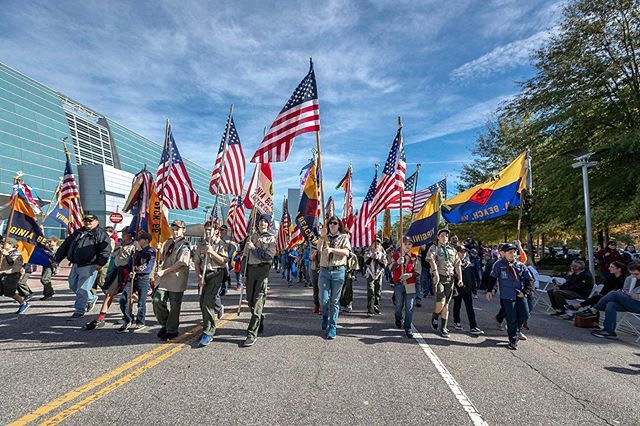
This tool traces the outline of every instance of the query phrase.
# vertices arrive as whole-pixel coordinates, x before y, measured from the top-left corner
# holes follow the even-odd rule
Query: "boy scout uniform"
[[[436,302],[449,303],[453,295],[454,277],[455,267],[460,264],[460,260],[455,249],[448,244],[444,246],[437,243],[430,247],[427,253],[427,258],[434,260],[437,268],[436,272],[439,276],[439,284],[433,286],[433,292],[436,298]]]
[[[120,285],[128,280],[128,276],[123,276],[123,270],[128,267],[132,256],[135,251],[135,246],[133,240],[130,243],[126,244],[124,242],[115,249],[112,253],[114,268],[107,276],[105,282],[106,288],[104,288],[105,293],[114,296],[118,294]]]
[[[248,306],[251,312],[251,317],[247,332],[247,337],[256,338],[258,328],[262,318],[262,313],[266,298],[268,283],[268,276],[272,261],[276,253],[275,243],[276,245],[275,237],[272,233],[266,232],[261,234],[256,232],[250,238],[256,248],[249,250],[248,259],[248,264],[246,274],[246,290]]]
[[[23,265],[23,259],[22,255],[16,248],[10,250],[8,255],[2,255],[0,258],[0,294],[1,294],[12,299],[17,291],[20,276],[20,272]]]
[[[194,263],[196,263],[204,277],[204,285],[200,294],[199,302],[203,318],[203,333],[209,336],[213,336],[215,332],[216,302],[225,274],[227,258],[229,251],[229,244],[219,237],[217,237],[208,244],[204,240],[198,243],[194,256]],[[214,261],[210,256],[206,259],[208,250],[209,247],[220,256],[225,259],[225,263],[221,265]],[[205,266],[205,259],[206,261],[206,271],[202,270]]]
[[[178,263],[182,264],[182,267],[176,271],[155,278],[157,287],[153,299],[153,310],[159,324],[166,330],[167,334],[174,334],[178,332],[179,324],[179,318],[184,291],[186,291],[189,272],[189,263],[191,255],[188,242],[183,237],[176,240],[170,238],[164,245],[162,252],[162,259],[161,269],[166,269]]]

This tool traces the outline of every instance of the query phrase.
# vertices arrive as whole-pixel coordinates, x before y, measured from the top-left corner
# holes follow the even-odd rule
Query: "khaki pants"
[[[214,336],[216,327],[215,325],[216,311],[216,299],[220,288],[224,279],[224,269],[218,269],[214,271],[207,271],[204,278],[205,283],[201,292],[199,301],[203,319],[203,333],[209,336]]]
[[[266,299],[268,284],[268,275],[271,264],[261,264],[259,265],[247,265],[246,288],[247,300],[249,308],[251,312],[251,317],[246,336],[256,338],[258,328],[262,319],[262,313]]]
[[[156,289],[156,290],[152,300],[153,310],[159,324],[166,329],[167,333],[177,333],[179,326],[179,319],[184,292],[173,292],[160,288]]]
[[[54,290],[51,283],[52,277],[53,272],[51,267],[43,267],[42,273],[40,281],[43,286],[43,294],[45,297],[54,295]]]

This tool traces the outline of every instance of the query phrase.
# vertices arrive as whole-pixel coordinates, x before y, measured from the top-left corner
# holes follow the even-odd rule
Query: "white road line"
[[[0,324],[7,322],[12,321],[17,319],[17,317],[11,317],[13,318],[3,319],[5,320],[0,320]]]
[[[488,424],[481,416],[474,404],[472,402],[449,371],[427,343],[418,330],[412,326],[414,337],[423,351],[428,357],[465,411],[469,416],[472,422],[476,426],[487,426]]]

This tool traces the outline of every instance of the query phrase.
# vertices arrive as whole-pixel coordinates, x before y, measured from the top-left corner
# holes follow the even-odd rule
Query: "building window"
[[[100,117],[78,105],[73,105],[68,99],[63,104],[67,121],[73,141],[73,148],[77,164],[105,164],[110,166],[114,166],[113,154],[108,129],[96,123]]]

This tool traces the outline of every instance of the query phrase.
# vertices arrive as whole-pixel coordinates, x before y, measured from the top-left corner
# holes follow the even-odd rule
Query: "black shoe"
[[[432,318],[431,324],[433,329],[437,331],[439,327],[439,320],[436,318]]]
[[[552,316],[559,316],[565,314],[565,312],[563,311],[557,311],[549,315]]]
[[[42,297],[38,300],[44,301],[47,301],[52,299],[53,297],[53,295],[46,295]]]
[[[250,347],[254,345],[256,340],[256,338],[252,337],[247,337],[245,341],[244,341],[242,346],[245,347]]]
[[[510,341],[507,346],[507,349],[512,350],[517,350],[517,340],[513,341]]]
[[[421,307],[422,305],[420,300],[416,300],[415,302],[415,306],[417,307]]]
[[[33,293],[29,293],[28,295],[23,298],[24,299],[24,303],[25,303],[31,300],[34,296],[34,294]]]
[[[614,332],[610,332],[605,330],[601,330],[599,331],[592,331],[591,334],[596,337],[609,339],[612,340],[617,340],[617,334]]]
[[[414,337],[412,332],[410,331],[406,331],[406,337],[410,339],[413,339]]]
[[[166,328],[163,327],[158,331],[157,336],[157,337],[163,340],[165,339],[167,332]]]
[[[173,333],[166,332],[164,336],[164,340],[169,341],[177,337],[180,334],[177,332],[171,332]]]
[[[443,328],[440,333],[441,337],[445,338],[449,338],[450,337],[449,330],[445,328]]]
[[[264,330],[264,315],[262,315],[261,318],[260,323],[258,329],[258,334],[262,334]]]
[[[402,327],[402,321],[397,319],[396,318],[395,323],[396,328],[401,329]]]
[[[91,330],[104,327],[105,323],[105,321],[101,321],[96,319],[86,324],[85,327],[86,330]]]

